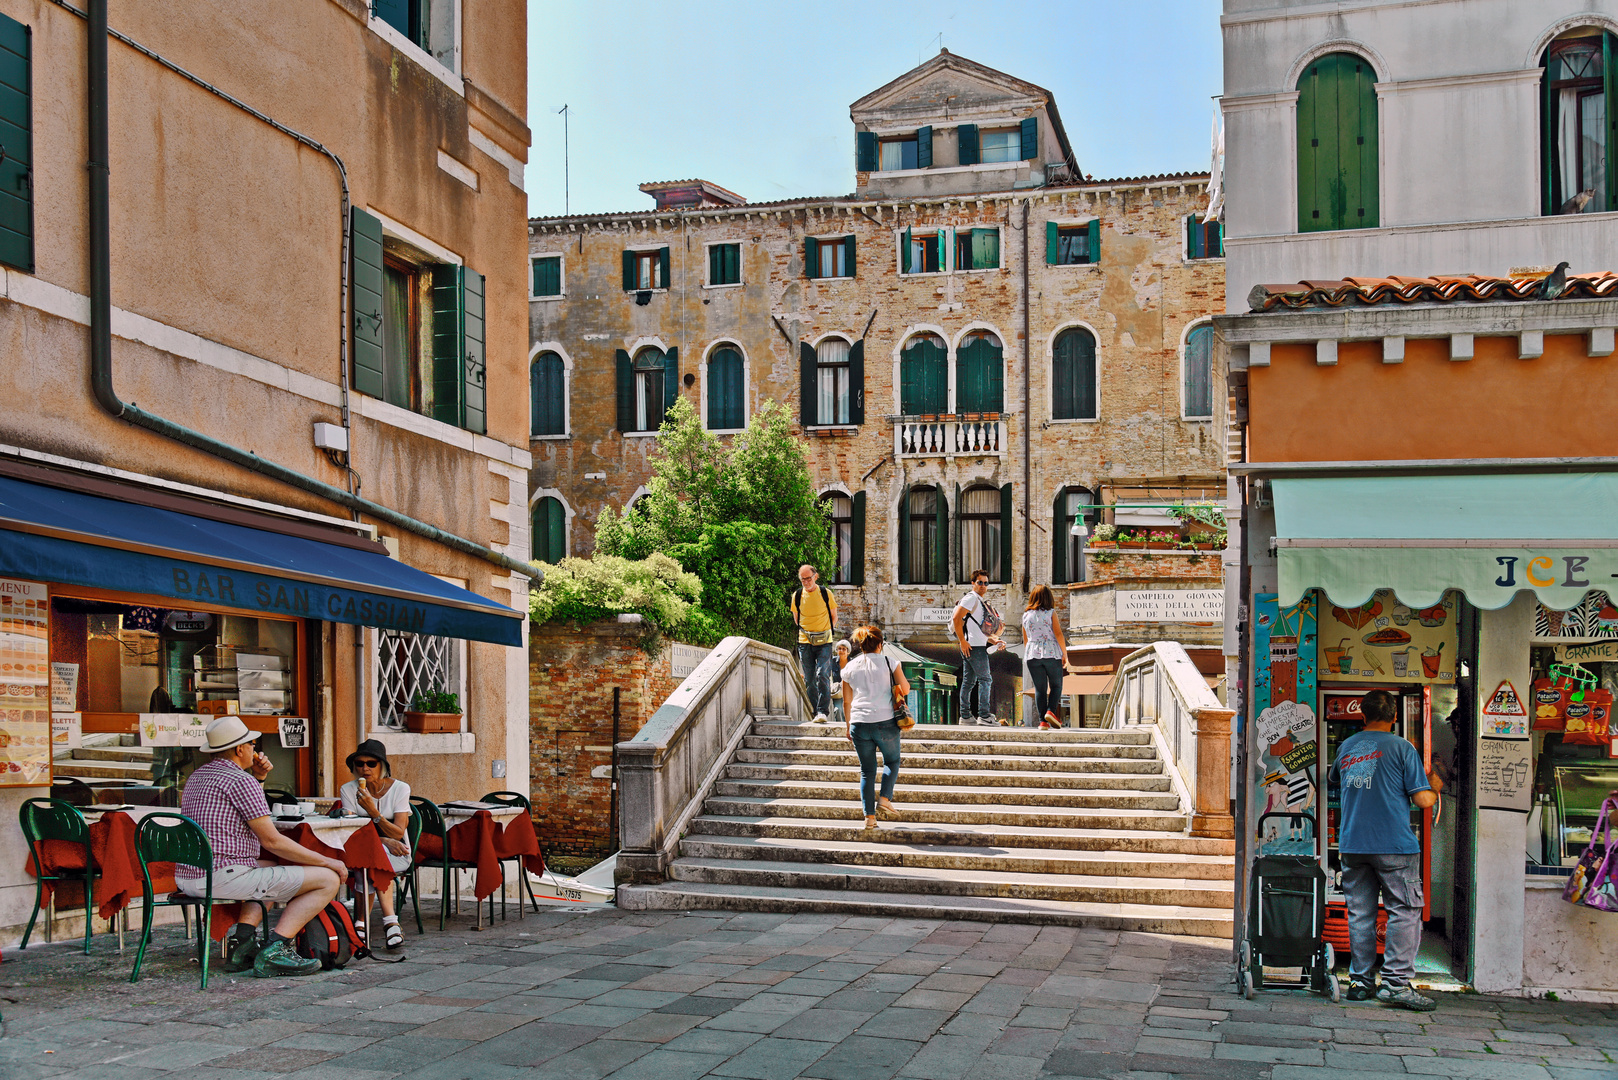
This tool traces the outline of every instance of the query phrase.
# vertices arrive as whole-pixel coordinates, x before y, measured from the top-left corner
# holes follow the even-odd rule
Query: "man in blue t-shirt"
[[[1434,805],[1443,782],[1430,771],[1424,773],[1420,756],[1411,743],[1391,733],[1396,717],[1396,701],[1391,693],[1379,689],[1366,694],[1361,703],[1365,729],[1342,742],[1328,776],[1328,786],[1340,792],[1338,839],[1351,942],[1350,1001],[1371,999],[1418,1011],[1431,1011],[1436,1003],[1410,986],[1422,930],[1423,891],[1420,843],[1410,823],[1410,803],[1424,810]],[[1375,988],[1376,928],[1379,891],[1387,914],[1381,989]]]

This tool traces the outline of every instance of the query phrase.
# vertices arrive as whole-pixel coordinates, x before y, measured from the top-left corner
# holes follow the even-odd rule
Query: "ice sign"
[[[1293,701],[1287,701],[1267,708],[1260,713],[1255,724],[1260,744],[1267,746],[1280,742],[1284,737],[1307,731],[1312,736],[1316,716],[1307,705]]]

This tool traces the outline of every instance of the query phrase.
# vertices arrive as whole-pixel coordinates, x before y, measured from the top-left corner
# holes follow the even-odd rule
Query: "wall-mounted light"
[[[1075,517],[1070,528],[1070,536],[1077,538],[1082,538],[1086,537],[1090,534],[1090,530],[1082,519]]]

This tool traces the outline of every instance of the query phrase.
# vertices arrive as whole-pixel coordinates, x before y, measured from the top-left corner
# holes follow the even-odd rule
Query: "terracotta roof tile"
[[[1429,277],[1357,277],[1338,280],[1309,280],[1293,284],[1256,284],[1247,297],[1252,312],[1425,303],[1499,302],[1542,300],[1542,276],[1510,278],[1475,275],[1446,275]],[[1603,271],[1566,276],[1566,288],[1557,299],[1618,298],[1618,273]]]

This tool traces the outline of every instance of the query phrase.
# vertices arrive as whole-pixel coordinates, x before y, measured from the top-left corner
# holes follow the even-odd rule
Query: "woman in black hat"
[[[340,787],[341,804],[347,813],[369,817],[381,836],[395,873],[409,870],[412,858],[408,842],[408,825],[410,818],[410,788],[405,782],[392,778],[384,744],[376,740],[365,740],[346,759],[347,766],[356,779]],[[382,910],[386,949],[395,950],[403,944],[403,935],[394,906],[394,890],[385,888],[377,893]]]

